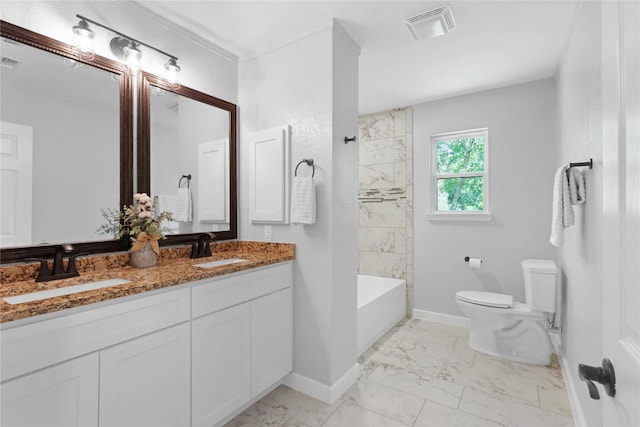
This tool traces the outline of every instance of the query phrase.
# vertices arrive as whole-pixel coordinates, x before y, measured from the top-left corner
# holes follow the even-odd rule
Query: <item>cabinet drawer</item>
[[[164,328],[189,320],[190,306],[189,289],[182,289],[111,305],[1,331],[0,336],[1,358],[1,377],[2,381],[91,352]]]
[[[223,309],[243,302],[248,301],[269,293],[292,286],[292,278],[291,263],[287,262],[237,276],[207,281],[192,288],[192,318],[197,317]]]

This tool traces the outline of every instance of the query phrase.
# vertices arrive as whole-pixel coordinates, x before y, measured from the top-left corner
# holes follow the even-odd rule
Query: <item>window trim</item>
[[[489,133],[488,128],[479,128],[463,131],[450,132],[437,134],[430,137],[430,165],[431,169],[430,178],[429,212],[425,213],[428,220],[476,221],[488,221],[492,219],[489,201]],[[482,135],[484,143],[484,170],[481,172],[465,172],[457,174],[437,174],[437,157],[436,146],[438,142],[470,137]],[[437,182],[439,178],[466,177],[471,177],[480,175],[483,179],[483,210],[479,211],[437,211],[437,199],[438,195]]]

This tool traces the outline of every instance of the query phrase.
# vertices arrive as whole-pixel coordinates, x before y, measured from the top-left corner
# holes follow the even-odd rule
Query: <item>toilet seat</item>
[[[508,309],[514,307],[514,298],[510,295],[489,292],[477,291],[460,291],[456,293],[456,299],[469,303],[488,307]]]

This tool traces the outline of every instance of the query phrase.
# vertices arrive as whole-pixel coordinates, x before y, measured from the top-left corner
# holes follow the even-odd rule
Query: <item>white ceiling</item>
[[[578,0],[490,1],[483,0],[467,1],[449,0],[458,27],[448,35],[426,40],[414,40],[404,22],[406,18],[443,6],[447,1],[208,1],[157,1],[141,0],[137,3],[162,17],[190,30],[194,34],[237,55],[241,61],[269,51],[327,26],[334,17],[360,46],[359,110],[361,114],[386,110],[488,89],[531,81],[554,76],[567,42]]]

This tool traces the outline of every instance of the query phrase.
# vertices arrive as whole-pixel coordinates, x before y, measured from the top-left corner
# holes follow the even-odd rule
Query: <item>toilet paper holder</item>
[[[468,256],[465,256],[464,259],[465,262],[469,262],[470,259],[472,259]],[[479,261],[482,262],[482,260]]]

